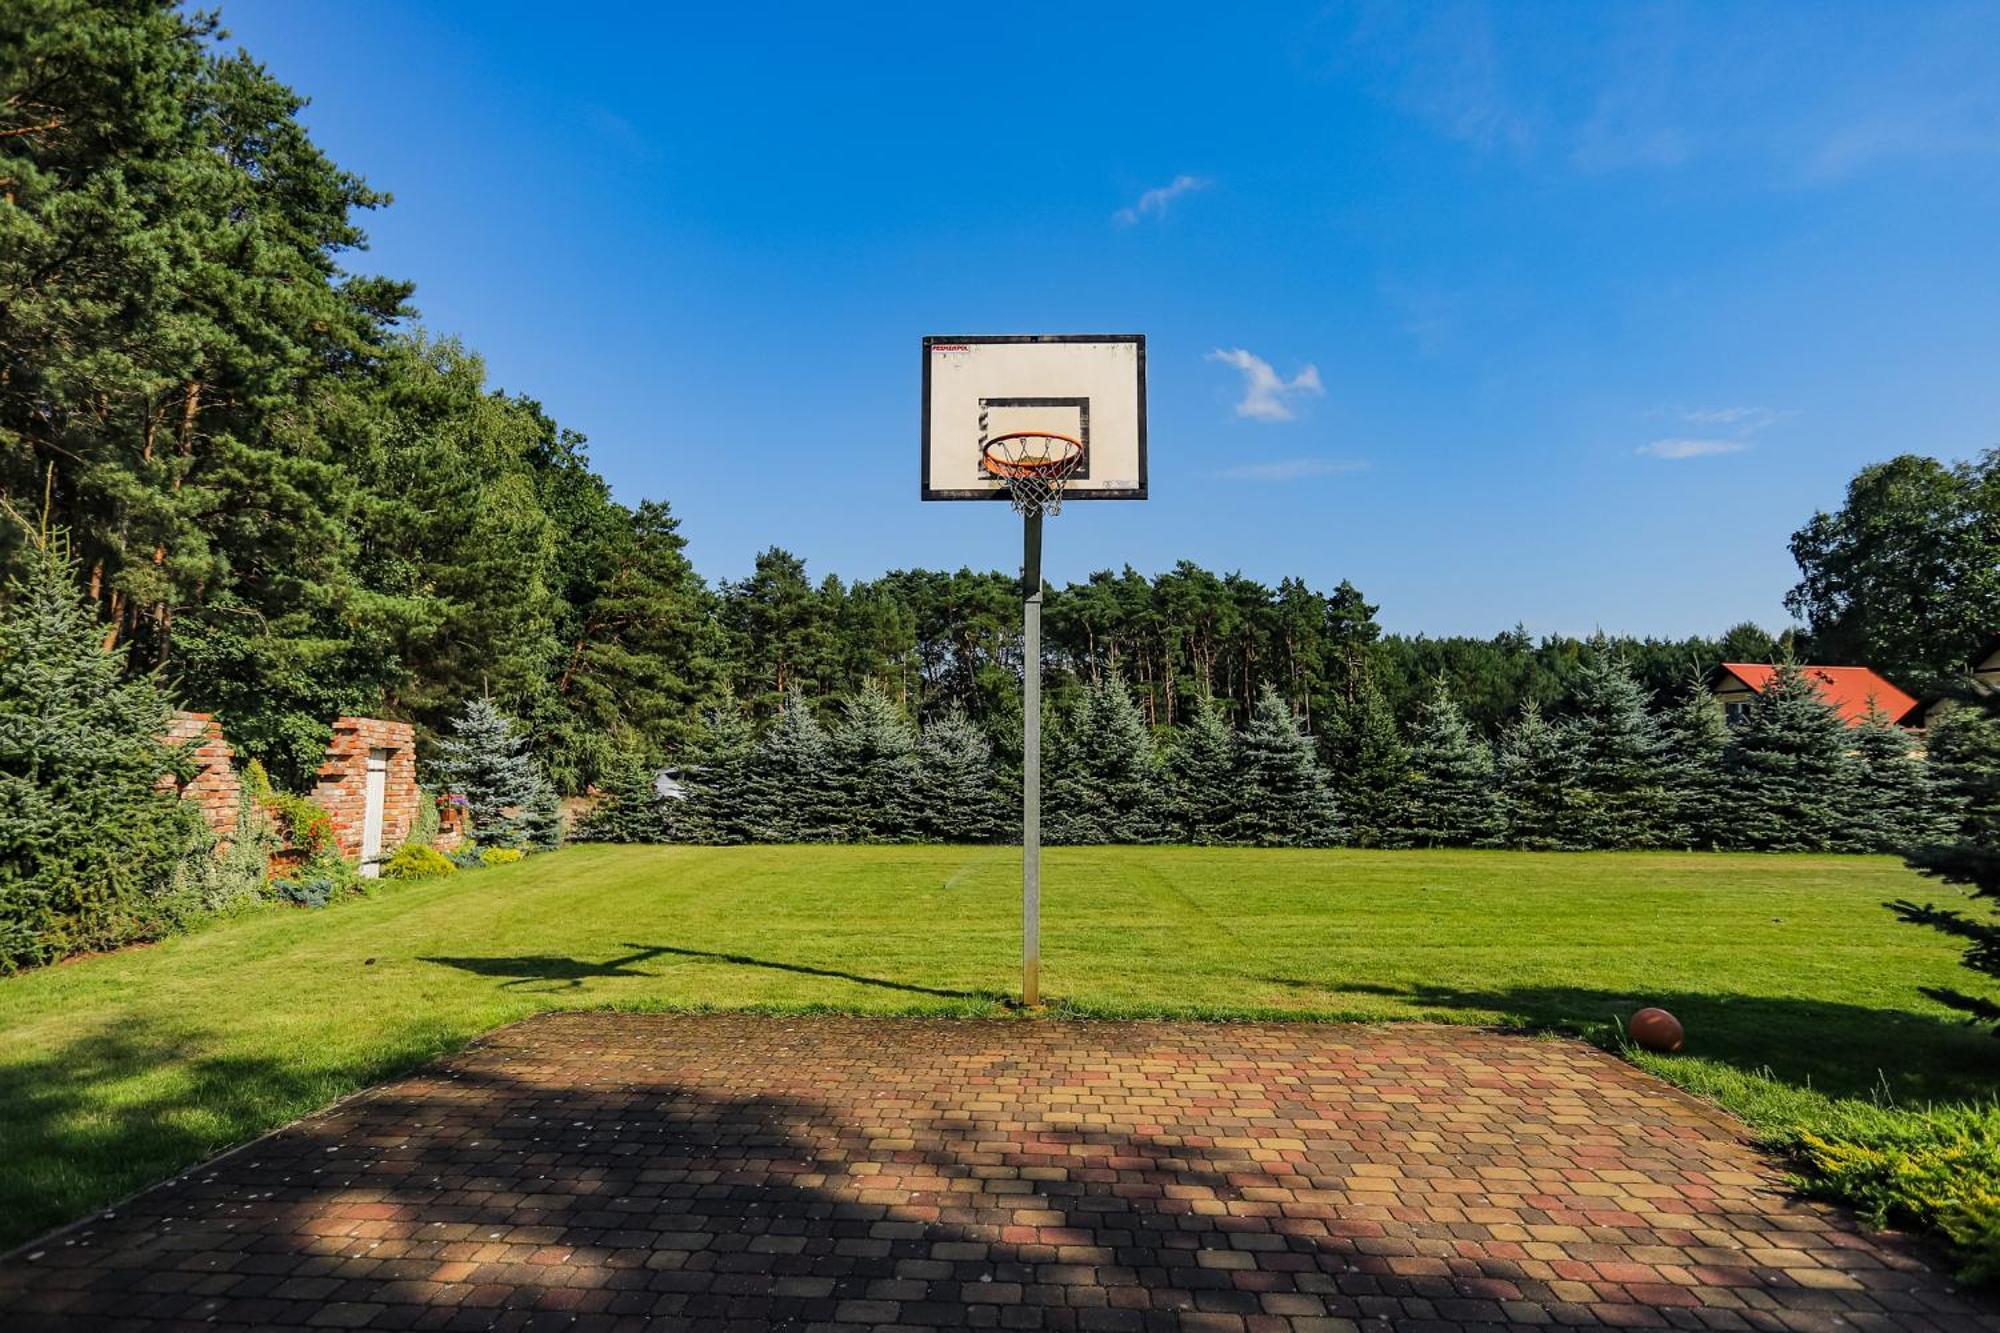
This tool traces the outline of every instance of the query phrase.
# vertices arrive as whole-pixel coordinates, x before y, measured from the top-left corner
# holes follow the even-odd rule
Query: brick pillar
[[[333,735],[309,798],[330,814],[340,855],[352,861],[360,858],[365,811],[367,762],[372,749],[389,751],[384,803],[382,846],[386,852],[406,841],[414,822],[418,798],[412,729],[409,724],[369,718],[341,717],[333,723]]]
[[[162,779],[161,788],[175,788],[183,798],[196,803],[208,827],[226,845],[236,831],[241,785],[233,764],[234,752],[211,713],[176,711],[172,717],[165,739],[171,743],[187,745],[197,768],[193,777],[183,784],[171,778]]]

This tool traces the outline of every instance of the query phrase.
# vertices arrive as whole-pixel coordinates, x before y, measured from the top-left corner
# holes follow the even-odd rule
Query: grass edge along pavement
[[[1888,858],[1622,853],[1271,851],[1171,848],[1055,849],[1044,947],[1058,1018],[1434,1020],[1561,1031],[1615,1046],[1616,1016],[1661,1001],[1688,1021],[1693,1055],[1632,1057],[1644,1068],[1731,1111],[1800,1165],[1808,1190],[1854,1205],[1871,1222],[1931,1228],[1951,1239],[1972,1272],[1995,1262],[2000,1120],[1991,1100],[2000,1047],[1916,993],[1957,971],[1949,944],[1897,925],[1879,903],[1930,888]],[[79,961],[0,981],[0,1199],[0,1244],[26,1239],[530,1014],[555,1008],[954,1015],[1004,1014],[1018,954],[1018,859],[1007,847],[586,848],[460,878],[391,887],[331,910],[254,912],[157,945]]]

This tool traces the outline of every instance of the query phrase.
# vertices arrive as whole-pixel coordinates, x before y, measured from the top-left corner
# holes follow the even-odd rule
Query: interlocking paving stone
[[[1734,1121],[1587,1045],[1448,1028],[589,1014],[547,1015],[492,1034],[456,1058],[365,1094],[186,1174],[101,1217],[28,1246],[0,1265],[0,1324],[9,1329],[352,1328],[388,1329],[973,1328],[1278,1333],[1565,1328],[2000,1333],[2000,1320],[1895,1238],[1863,1235],[1840,1212],[1792,1198]]]

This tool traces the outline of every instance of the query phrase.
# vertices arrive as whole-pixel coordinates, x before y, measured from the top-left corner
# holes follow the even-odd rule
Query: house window
[[[1749,721],[1751,705],[1749,701],[1725,703],[1725,719],[1730,726],[1743,726]]]

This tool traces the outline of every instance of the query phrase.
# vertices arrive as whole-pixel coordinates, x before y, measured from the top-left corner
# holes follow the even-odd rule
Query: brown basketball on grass
[[[1628,1031],[1632,1040],[1646,1050],[1664,1053],[1681,1051],[1684,1042],[1684,1031],[1681,1024],[1672,1014],[1661,1008],[1649,1007],[1634,1013],[1628,1024]]]

